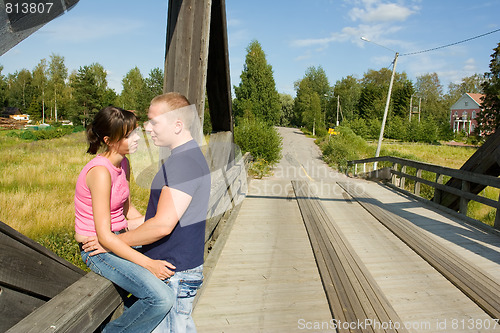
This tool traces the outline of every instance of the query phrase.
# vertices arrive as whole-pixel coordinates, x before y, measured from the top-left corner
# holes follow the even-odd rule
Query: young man
[[[203,268],[205,225],[211,186],[209,167],[197,143],[193,140],[190,130],[193,121],[198,121],[196,109],[183,95],[176,93],[168,93],[156,97],[152,100],[148,113],[149,122],[145,126],[155,145],[170,148],[172,153],[160,168],[153,181],[144,223],[134,230],[121,234],[120,238],[130,246],[143,245],[141,252],[153,259],[165,260],[176,267],[170,278],[164,281],[175,291],[177,299],[172,309],[163,321],[154,331],[155,333],[172,332],[197,332],[191,315],[193,300],[203,281]]]

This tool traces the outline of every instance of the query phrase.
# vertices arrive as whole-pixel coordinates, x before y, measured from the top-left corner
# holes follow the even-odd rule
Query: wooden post
[[[441,190],[436,187],[435,188],[433,201],[438,204],[441,204],[442,190]],[[443,175],[436,173],[436,178],[435,182],[439,184],[443,184]]]
[[[459,212],[464,215],[467,215],[468,205],[469,200],[461,196],[460,199],[460,205]],[[462,180],[462,185],[461,187],[462,191],[469,193],[470,191],[470,184],[468,181]]]
[[[399,187],[403,189],[404,189],[405,185],[405,178],[407,178],[403,175],[406,174],[406,165],[402,165],[401,172],[402,174],[400,180],[400,185]]]
[[[392,175],[392,184],[396,186],[397,176],[394,172]],[[393,171],[397,171],[398,165],[398,163],[393,163],[392,171],[393,169]]]
[[[414,191],[415,195],[420,196],[420,182],[418,181],[415,182],[415,187]],[[420,169],[416,169],[416,176],[417,178],[421,178],[422,172],[422,170]]]
[[[208,58],[208,51],[210,31],[211,5],[211,0],[169,0],[166,39],[166,49],[164,79],[164,92],[178,92],[186,96],[191,103],[195,104],[202,124],[203,120],[205,98]]]

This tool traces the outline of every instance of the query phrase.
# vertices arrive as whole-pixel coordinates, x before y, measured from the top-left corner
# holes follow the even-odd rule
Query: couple
[[[153,98],[148,113],[149,122],[144,125],[156,146],[170,147],[171,154],[153,179],[146,213],[144,217],[130,202],[129,191],[130,166],[125,155],[134,152],[138,146],[137,119],[132,112],[110,106],[100,110],[87,130],[88,153],[96,154],[101,147],[105,149],[84,167],[77,180],[75,195],[75,237],[80,246],[82,259],[91,270],[107,278],[133,295],[134,303],[126,306],[122,316],[104,326],[103,332],[196,332],[191,315],[193,301],[197,291],[201,287],[204,250],[205,222],[210,194],[210,174],[205,158],[189,130],[192,122],[198,121],[196,109],[183,95],[176,93],[167,93]]]

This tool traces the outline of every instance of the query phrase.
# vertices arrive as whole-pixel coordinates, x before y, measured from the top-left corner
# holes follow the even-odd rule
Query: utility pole
[[[382,45],[376,43],[371,41],[364,37],[361,37],[362,40],[369,42],[371,42],[377,45],[385,48],[391,51],[395,52],[395,57],[393,63],[393,67],[387,98],[384,113],[381,128],[377,147],[375,157],[379,157],[385,127],[390,101],[392,89],[395,73],[397,61],[399,54],[399,53]],[[377,162],[374,162],[374,170],[377,170]]]

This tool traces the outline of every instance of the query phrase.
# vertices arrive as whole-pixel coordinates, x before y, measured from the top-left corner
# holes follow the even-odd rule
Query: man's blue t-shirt
[[[206,160],[196,141],[192,140],[173,149],[169,157],[154,178],[151,189],[145,220],[155,217],[160,196],[163,186],[167,186],[181,191],[193,197],[190,204],[171,233],[163,238],[151,244],[142,246],[142,252],[147,256],[153,259],[165,260],[176,266],[176,272],[191,269],[203,264],[204,253],[205,225],[211,186],[210,173]]]

